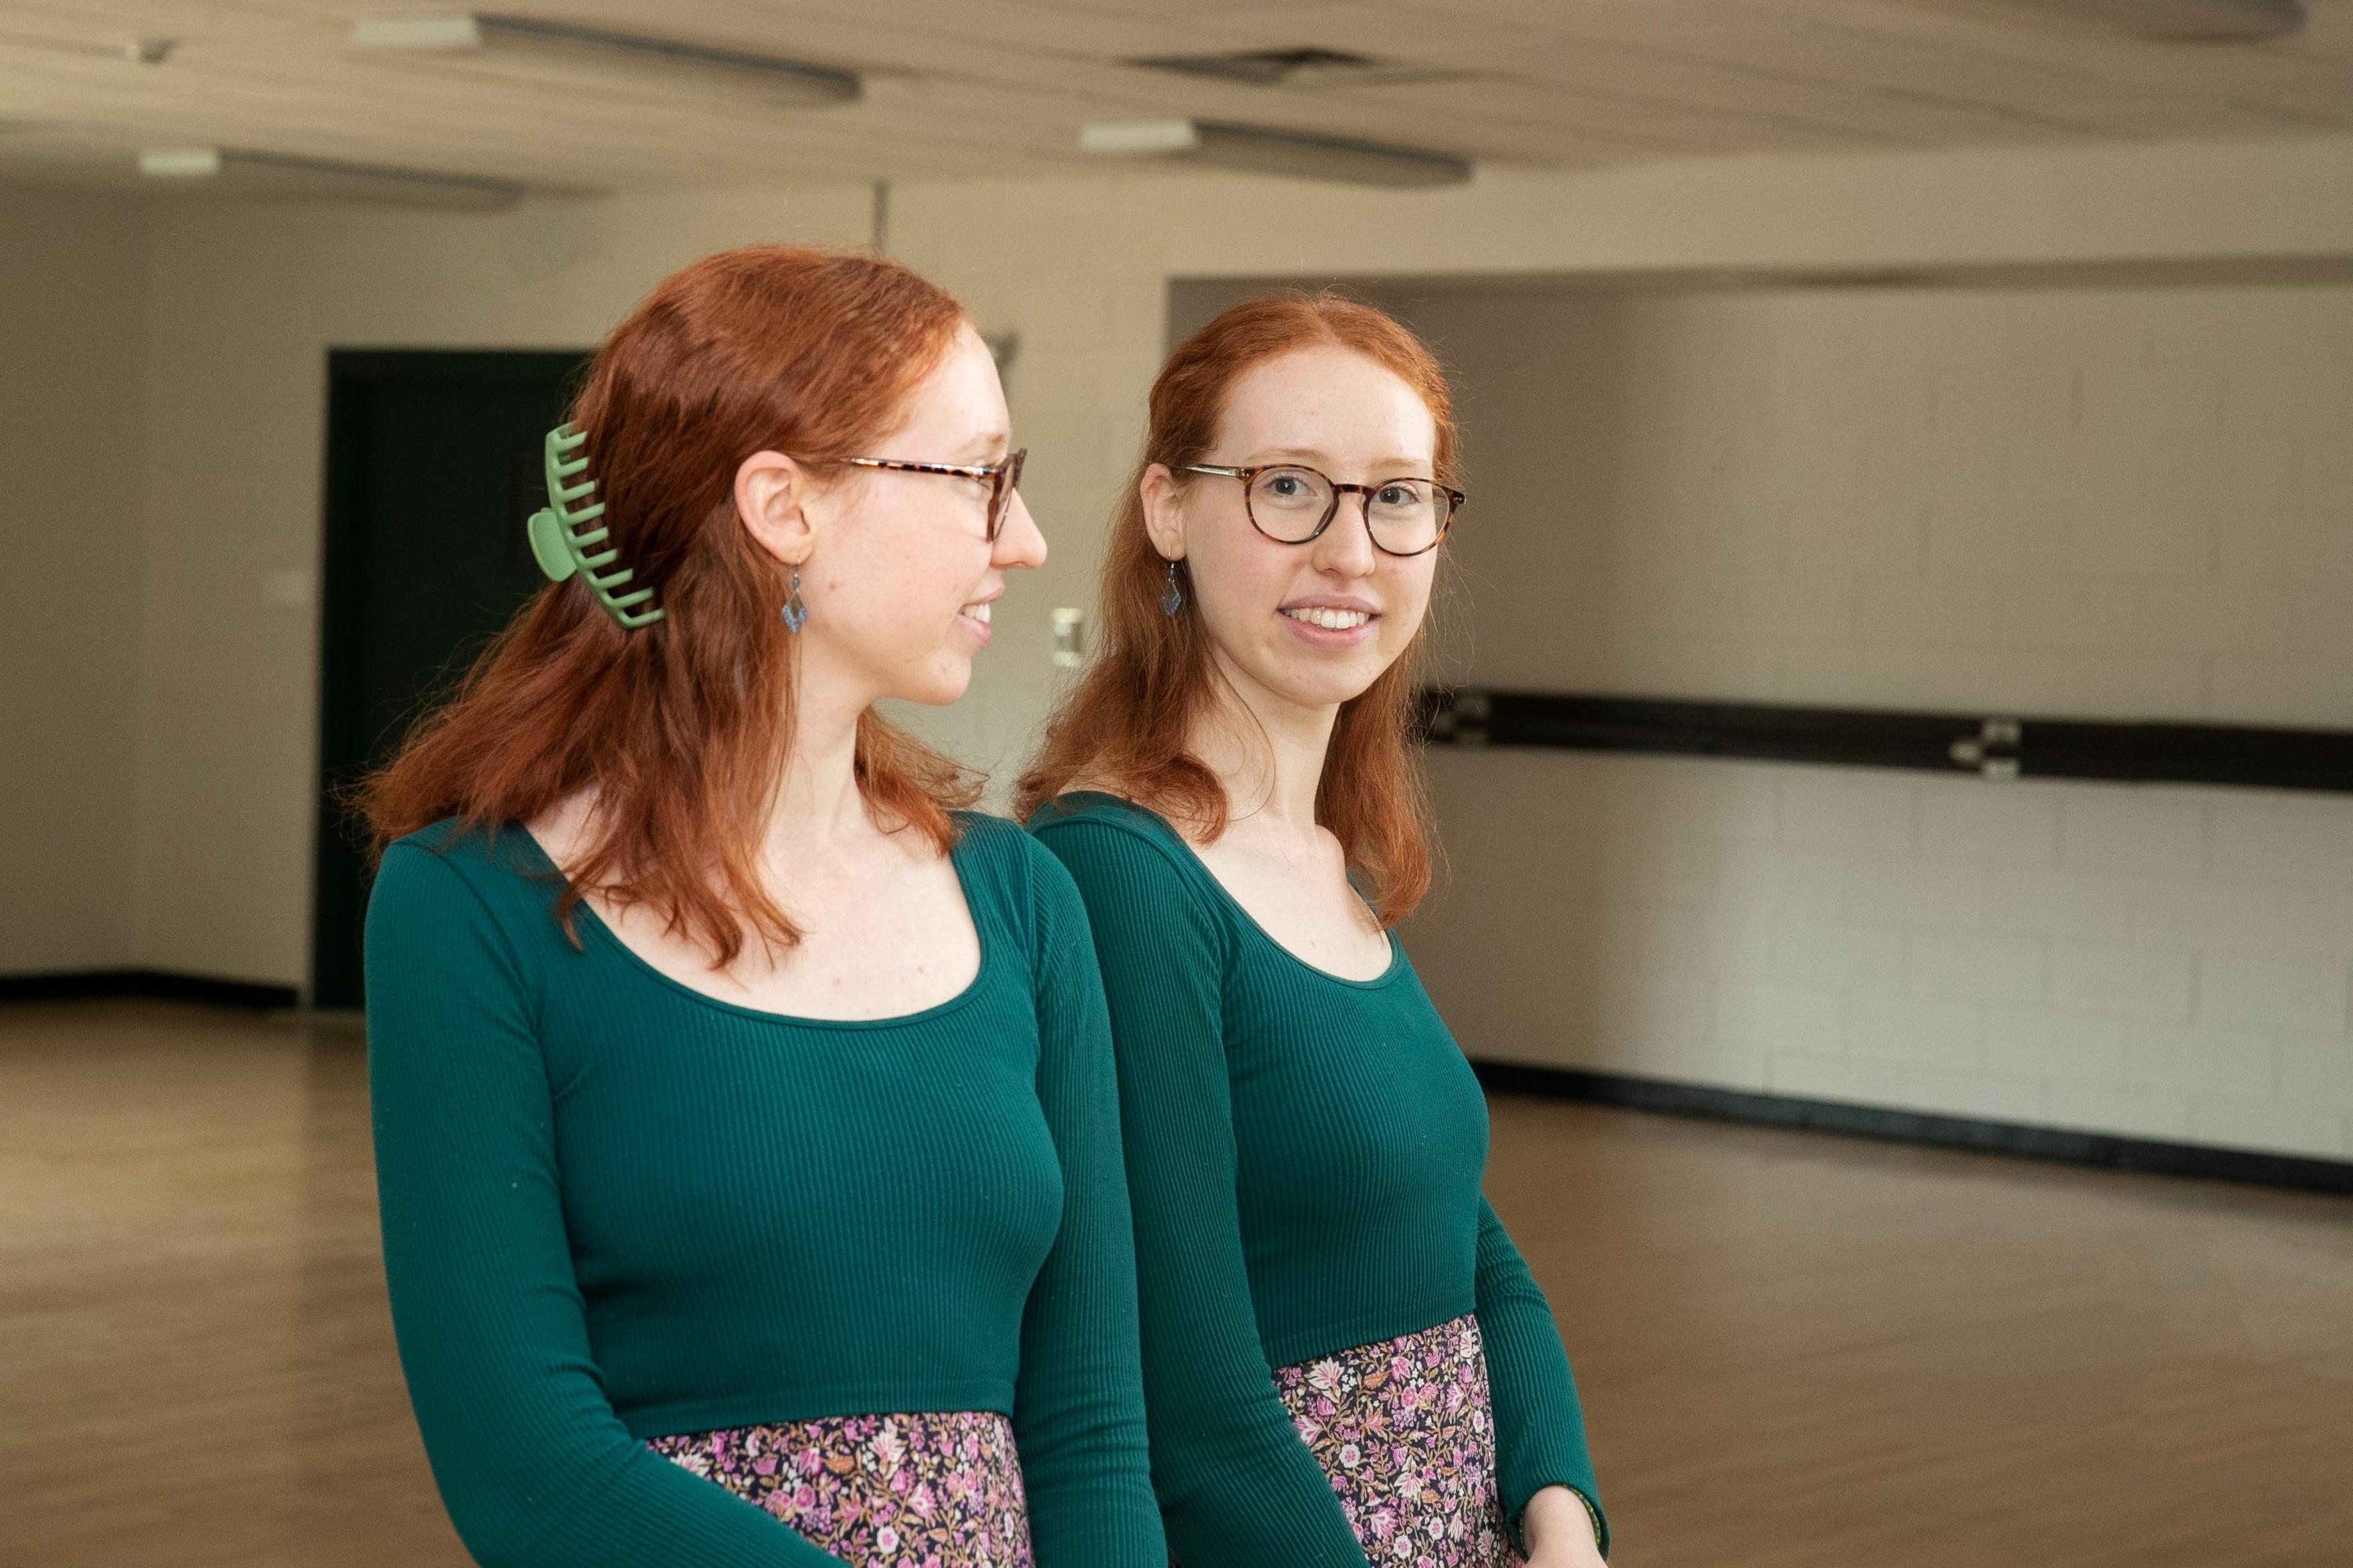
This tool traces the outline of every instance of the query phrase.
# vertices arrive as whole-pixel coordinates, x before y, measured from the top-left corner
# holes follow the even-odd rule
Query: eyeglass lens
[[[1026,448],[1012,453],[995,478],[987,525],[987,538],[993,542],[1000,532],[1018,486],[1026,457]]]
[[[1314,536],[1335,510],[1338,493],[1326,477],[1313,468],[1285,466],[1267,468],[1254,477],[1247,492],[1252,518],[1261,530],[1279,541],[1300,543]],[[1375,541],[1384,549],[1396,553],[1414,553],[1432,546],[1440,537],[1451,510],[1450,499],[1430,480],[1405,478],[1383,481],[1363,497],[1366,520]]]

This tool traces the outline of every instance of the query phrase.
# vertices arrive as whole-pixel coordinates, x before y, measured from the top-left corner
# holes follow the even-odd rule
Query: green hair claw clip
[[[609,529],[591,526],[606,512],[604,501],[575,506],[594,493],[597,482],[592,478],[572,485],[565,482],[588,468],[588,458],[577,455],[586,437],[567,423],[549,431],[544,442],[544,470],[550,505],[531,515],[527,533],[537,563],[550,581],[561,583],[578,572],[604,609],[625,629],[635,629],[664,619],[662,607],[637,609],[655,595],[651,586],[618,593],[635,575],[630,568],[617,566],[618,549],[606,548]]]

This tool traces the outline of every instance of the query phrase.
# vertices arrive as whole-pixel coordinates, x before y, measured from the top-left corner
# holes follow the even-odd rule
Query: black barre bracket
[[[1420,693],[1417,724],[1423,740],[1439,745],[1492,745],[1696,756],[1903,769],[2003,780],[2024,776],[2117,782],[2194,784],[2353,794],[2353,731],[1805,707],[1787,705],[1602,697],[1459,687],[1429,689]]]

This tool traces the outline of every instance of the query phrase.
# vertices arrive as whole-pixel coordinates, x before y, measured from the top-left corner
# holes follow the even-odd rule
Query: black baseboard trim
[[[290,1009],[300,1003],[297,987],[161,970],[132,968],[0,975],[0,1003],[67,1000],[142,999],[177,1001],[252,1010]]]
[[[1609,1073],[1473,1059],[1472,1065],[1486,1089],[1589,1102],[1667,1115],[1811,1131],[2026,1159],[2353,1196],[2353,1162],[2211,1147],[1717,1088]]]

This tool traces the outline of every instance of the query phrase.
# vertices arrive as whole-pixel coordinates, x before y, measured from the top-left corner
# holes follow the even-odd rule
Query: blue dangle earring
[[[807,610],[800,592],[800,573],[796,567],[792,574],[789,595],[781,608],[781,618],[790,633],[797,635],[802,629],[807,616]]]
[[[1166,564],[1166,584],[1159,603],[1165,616],[1173,618],[1184,604],[1185,595],[1177,581],[1177,562],[1171,560]]]

